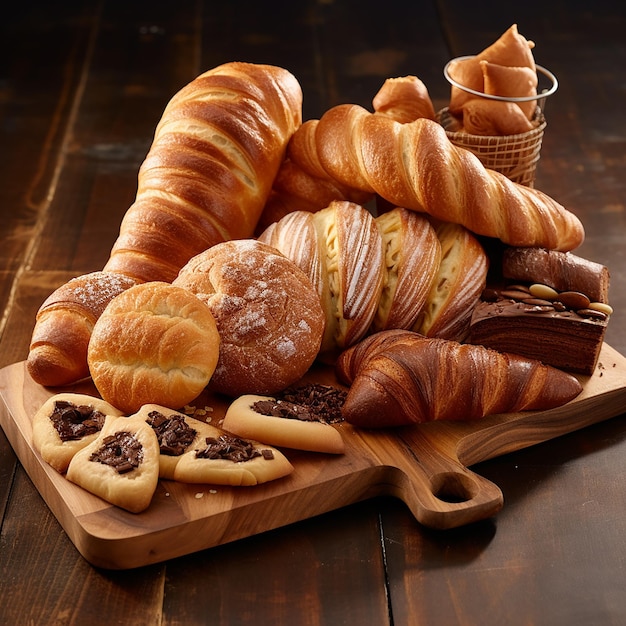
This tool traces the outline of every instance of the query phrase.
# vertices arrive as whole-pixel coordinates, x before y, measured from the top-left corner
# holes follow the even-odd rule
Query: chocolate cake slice
[[[574,373],[591,375],[595,369],[604,337],[610,313],[610,308],[591,301],[581,292],[554,293],[550,299],[534,296],[529,285],[514,285],[501,290],[486,290],[481,301],[474,310],[470,326],[469,343],[477,344],[504,352],[508,352],[539,360],[546,364]],[[540,288],[545,285],[531,285]]]

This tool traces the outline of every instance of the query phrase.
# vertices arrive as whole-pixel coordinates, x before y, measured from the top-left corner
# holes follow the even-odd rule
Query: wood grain
[[[190,485],[161,480],[149,509],[138,515],[128,513],[75,486],[45,463],[32,446],[32,415],[53,392],[31,381],[23,362],[0,369],[0,396],[4,403],[1,425],[31,479],[81,554],[92,564],[110,569],[125,569],[155,563],[271,530],[376,496],[391,495],[403,500],[419,523],[437,529],[454,528],[496,515],[503,505],[502,493],[496,485],[466,468],[470,465],[541,442],[620,414],[626,398],[626,359],[609,346],[604,344],[596,374],[583,380],[584,390],[574,401],[556,409],[492,416],[469,422],[435,422],[398,429],[368,431],[345,424],[337,425],[346,443],[346,453],[340,456],[286,451],[296,470],[289,477],[252,488],[232,488]],[[212,423],[219,423],[227,405],[217,397],[203,395],[195,404],[212,406]],[[337,384],[328,368],[316,367],[307,375],[307,380]],[[70,390],[97,395],[89,380]]]

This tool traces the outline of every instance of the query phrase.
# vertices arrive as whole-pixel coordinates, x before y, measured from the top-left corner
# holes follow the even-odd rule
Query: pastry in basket
[[[345,447],[341,434],[332,424],[342,421],[341,408],[345,399],[345,391],[332,386],[317,384],[305,384],[285,390],[274,397],[252,395],[244,395],[237,399],[229,406],[222,427],[240,436],[260,440],[277,446],[309,451],[342,454]]]
[[[216,321],[221,341],[218,364],[210,384],[212,390],[234,397],[247,393],[271,393],[289,386],[301,378],[317,357],[324,333],[325,319],[319,297],[306,274],[292,261],[272,247],[252,239],[244,239],[221,243],[192,258],[181,270],[173,285],[195,295],[212,313]]]
[[[572,375],[534,360],[477,346],[448,340],[427,338],[409,331],[388,331],[373,336],[342,354],[337,364],[337,373],[340,380],[350,386],[342,411],[345,420],[357,426],[372,428],[396,426],[440,420],[474,420],[488,415],[533,410],[545,410],[560,406],[575,398],[583,390],[580,382]]]
[[[88,362],[94,384],[104,399],[128,414],[135,412],[146,403],[155,403],[167,406],[183,406],[194,399],[206,387],[217,365],[220,340],[215,320],[208,307],[187,290],[165,283],[155,281],[134,286],[113,299],[95,324],[88,348]]]
[[[135,415],[130,417],[118,417],[108,422],[95,440],[77,453],[70,462],[67,472],[67,479],[114,505],[134,513],[139,513],[149,506],[157,486],[159,477],[159,444],[155,433],[142,416]]]
[[[517,25],[513,24],[492,44],[474,56],[456,59],[450,62],[448,69],[450,77],[459,84],[476,92],[505,97],[529,97],[537,94],[537,81],[536,66],[533,55],[534,43],[519,33]],[[469,101],[479,97],[452,84],[450,97],[449,110],[452,115],[464,119],[464,107]],[[535,116],[536,101],[521,102],[521,109],[529,120]],[[497,108],[493,114],[498,114]]]
[[[33,445],[44,460],[59,472],[64,473],[74,455],[97,438],[105,423],[115,417],[121,416],[122,412],[100,398],[82,394],[68,392],[53,395],[39,408],[33,417],[32,427],[33,431]]]
[[[162,406],[151,404],[143,406],[137,414],[149,424],[157,436],[160,451],[159,464],[160,478],[189,483],[202,483],[219,485],[244,486],[259,484],[288,475],[293,471],[293,467],[282,453],[267,445],[234,437],[230,434],[199,420]]]

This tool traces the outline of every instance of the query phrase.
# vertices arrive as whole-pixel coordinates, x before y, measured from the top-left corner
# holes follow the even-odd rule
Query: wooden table
[[[136,175],[165,104],[174,92],[203,70],[232,59],[272,63],[291,69],[304,87],[304,119],[320,116],[328,107],[344,101],[367,105],[386,77],[416,74],[426,83],[436,106],[444,106],[450,91],[441,71],[449,57],[478,52],[516,22],[524,35],[536,42],[535,59],[559,77],[559,90],[546,104],[547,127],[536,185],[576,213],[585,224],[587,237],[577,254],[610,266],[613,313],[606,339],[611,346],[626,355],[626,160],[624,104],[626,11],[619,2],[526,2],[515,12],[511,5],[448,0],[437,3],[390,1],[221,2],[192,1],[136,3],[113,0],[14,3],[0,25],[0,304],[0,367],[25,359],[37,307],[54,288],[73,276],[102,268],[136,188]],[[0,430],[0,624],[17,624],[411,624],[622,624],[626,616],[626,421],[621,416],[471,468],[503,490],[505,507],[496,517],[446,532],[422,528],[398,499],[377,498],[261,535],[159,564],[121,572],[94,569],[79,555],[25,473]]]

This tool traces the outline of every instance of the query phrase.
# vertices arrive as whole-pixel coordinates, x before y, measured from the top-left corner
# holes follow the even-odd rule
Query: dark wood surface
[[[620,1],[495,3],[452,0],[437,2],[303,1],[257,2],[75,0],[61,3],[38,1],[11,4],[0,25],[0,367],[25,359],[37,307],[54,288],[75,275],[102,267],[136,188],[136,174],[167,100],[202,70],[230,60],[274,63],[290,69],[303,85],[305,118],[317,117],[334,104],[351,101],[367,106],[386,77],[416,74],[426,83],[437,106],[443,106],[450,91],[441,71],[449,57],[478,52],[515,22],[523,34],[536,42],[535,60],[559,76],[559,91],[546,102],[547,129],[536,184],[582,218],[588,235],[579,255],[608,265],[611,271],[611,302],[614,308],[606,342],[626,355],[626,127],[623,102],[626,79],[626,10]],[[82,559],[40,497],[0,430],[0,623],[5,624],[444,624],[622,624],[626,618],[626,422],[621,416],[542,444],[474,466],[473,470],[496,483],[504,493],[505,507],[495,518],[450,531],[432,531],[419,526],[403,504],[391,498],[375,499],[281,529],[164,563],[124,572],[97,570]]]

